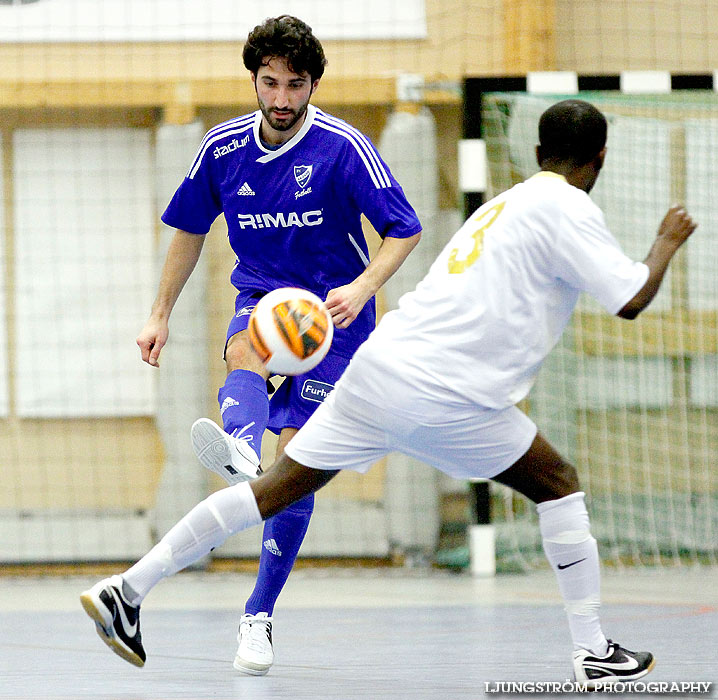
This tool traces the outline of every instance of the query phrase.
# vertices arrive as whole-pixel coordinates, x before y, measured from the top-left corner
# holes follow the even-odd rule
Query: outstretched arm
[[[397,270],[420,240],[421,232],[407,238],[386,237],[382,242],[374,258],[366,268],[362,274],[349,284],[330,290],[327,296],[326,305],[331,314],[335,326],[339,328],[346,328],[352,323],[366,303]]]
[[[155,367],[159,366],[158,358],[162,349],[166,343],[169,333],[168,323],[171,312],[184,286],[195,267],[202,249],[205,236],[193,234],[178,229],[169,247],[161,276],[157,295],[152,307],[150,317],[137,338],[137,343],[141,351],[142,360]]]
[[[644,262],[649,267],[649,275],[647,281],[641,289],[617,314],[621,318],[634,319],[648,306],[658,292],[666,271],[671,260],[679,248],[693,232],[697,225],[682,206],[674,205],[669,209],[660,226],[655,240]]]

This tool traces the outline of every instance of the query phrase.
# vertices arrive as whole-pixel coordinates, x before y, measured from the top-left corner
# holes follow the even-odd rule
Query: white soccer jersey
[[[541,365],[564,331],[582,290],[596,298],[612,315],[618,312],[645,284],[649,271],[645,264],[629,260],[607,228],[601,211],[585,192],[568,184],[562,176],[544,171],[481,206],[452,238],[417,289],[401,298],[398,309],[387,314],[356,356],[369,361],[373,371],[353,372],[347,389],[361,393],[363,385],[372,392],[401,392],[410,388],[412,394],[447,403],[471,402],[495,410],[515,404],[527,395]]]

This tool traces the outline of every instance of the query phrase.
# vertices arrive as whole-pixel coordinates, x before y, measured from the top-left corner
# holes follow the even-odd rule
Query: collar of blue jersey
[[[291,149],[301,141],[308,132],[312,125],[316,114],[316,109],[313,105],[309,104],[304,122],[299,131],[289,140],[279,148],[275,150],[269,150],[262,144],[260,136],[260,129],[262,117],[261,111],[257,111],[253,131],[255,142],[257,147],[266,154],[258,158],[256,162],[265,163],[270,161],[280,156]]]

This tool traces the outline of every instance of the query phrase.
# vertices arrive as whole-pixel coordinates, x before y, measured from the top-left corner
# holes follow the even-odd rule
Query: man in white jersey
[[[629,260],[608,230],[601,212],[588,196],[606,156],[606,120],[598,110],[584,101],[568,100],[550,107],[540,118],[537,157],[541,172],[482,206],[453,237],[416,290],[402,297],[398,310],[388,313],[356,354],[335,389],[287,446],[271,471],[254,481],[217,492],[194,508],[133,569],[144,574],[143,597],[157,581],[190,564],[233,533],[256,524],[326,484],[341,468],[363,472],[391,450],[401,450],[457,478],[485,477],[509,486],[536,502],[545,553],[558,578],[573,642],[573,666],[576,679],[591,684],[640,679],[655,666],[651,652],[632,652],[605,638],[599,620],[599,560],[576,470],[559,455],[515,404],[527,395],[543,360],[558,340],[582,290],[592,295],[612,314],[633,320],[654,298],[671,258],[697,226],[681,206],[670,207],[644,263]],[[102,581],[82,595],[85,607],[100,625],[107,625],[123,581],[120,576]],[[134,638],[115,624],[113,641],[121,655],[144,654],[138,632]],[[121,602],[132,622],[139,622],[139,607]]]

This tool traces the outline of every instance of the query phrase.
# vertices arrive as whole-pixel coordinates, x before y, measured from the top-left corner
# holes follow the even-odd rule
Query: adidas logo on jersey
[[[239,405],[239,402],[231,397],[227,397],[223,402],[219,412],[223,415],[226,410],[233,406]]]
[[[245,146],[248,142],[250,137],[248,134],[240,142],[235,137],[232,141],[225,145],[216,147],[213,152],[214,158],[217,159],[227,154]]]
[[[245,182],[239,189],[237,193],[239,195],[251,195],[251,196],[255,195],[255,193],[251,188],[247,182]]]
[[[264,548],[268,550],[268,551],[276,556],[282,556],[282,552],[279,549],[276,542],[274,538],[270,538],[263,543]]]

